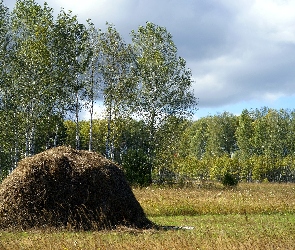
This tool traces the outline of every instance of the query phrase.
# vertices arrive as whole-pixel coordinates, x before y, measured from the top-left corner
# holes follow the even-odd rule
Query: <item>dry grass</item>
[[[206,188],[175,189],[161,188],[133,189],[135,195],[151,220],[161,225],[194,226],[195,230],[170,230],[166,231],[148,230],[139,230],[123,228],[112,231],[83,232],[49,231],[11,232],[0,231],[0,249],[104,249],[294,249],[295,235],[295,184],[242,184],[235,190],[227,190],[220,187]]]
[[[210,186],[206,188],[187,188],[183,189],[157,188],[135,189],[133,191],[139,203],[143,206],[145,211],[148,216],[165,216],[188,215],[223,214],[251,214],[290,213],[295,213],[295,184],[274,184],[266,183],[264,184],[240,184],[236,189],[225,189],[221,186]]]

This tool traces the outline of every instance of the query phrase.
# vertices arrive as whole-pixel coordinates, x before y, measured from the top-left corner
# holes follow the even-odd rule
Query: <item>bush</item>
[[[139,150],[129,150],[123,157],[122,164],[124,169],[125,175],[128,181],[131,185],[138,185],[142,187],[145,186],[150,185],[152,182],[151,172],[147,156],[141,149],[137,149]]]
[[[238,181],[237,178],[233,177],[235,176],[230,173],[225,173],[223,177],[221,179],[222,184],[226,187],[233,187],[238,185]]]

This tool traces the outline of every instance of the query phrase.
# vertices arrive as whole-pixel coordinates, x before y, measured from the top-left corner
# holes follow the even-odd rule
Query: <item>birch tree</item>
[[[66,108],[64,110],[74,113],[76,126],[76,148],[80,149],[79,122],[79,115],[82,105],[84,82],[84,74],[89,60],[86,43],[87,39],[87,34],[85,26],[79,23],[77,17],[70,12],[67,13],[63,10],[61,10],[55,23],[54,30],[55,39],[54,40],[54,52],[56,60],[54,64],[56,68],[56,79],[61,86],[60,90],[63,104],[59,106]]]
[[[108,124],[108,128],[106,148],[106,153],[108,158],[114,159],[114,144],[115,136],[113,132],[113,121],[119,117],[127,114],[128,108],[134,97],[135,92],[134,89],[134,83],[130,77],[130,74],[133,61],[131,47],[125,43],[123,39],[113,25],[107,23],[107,31],[100,34],[99,43],[102,53],[102,66],[103,86],[102,84],[104,101],[106,109]]]
[[[14,134],[11,128],[9,130],[10,121],[11,111],[10,102],[9,69],[9,64],[11,53],[11,41],[9,33],[10,27],[10,21],[9,12],[8,8],[4,5],[2,0],[0,2],[0,121],[0,182],[7,174],[12,168],[14,159],[13,149],[14,141],[13,142]]]
[[[147,125],[149,133],[149,145],[147,151],[150,163],[150,172],[152,172],[155,154],[155,150],[159,142],[156,135],[157,129],[167,121],[169,117],[173,116],[178,117],[190,117],[196,104],[196,99],[191,90],[192,85],[191,72],[186,66],[185,60],[177,55],[177,48],[173,41],[172,36],[166,29],[149,22],[144,26],[140,26],[138,30],[131,33],[133,43],[133,47],[136,54],[136,76],[138,85],[138,89],[136,103],[136,112],[144,121]]]
[[[27,156],[35,153],[36,128],[40,119],[47,118],[51,113],[54,107],[55,99],[51,91],[53,82],[51,75],[52,70],[51,57],[51,52],[50,47],[53,21],[52,10],[45,2],[43,8],[32,0],[26,0],[22,1],[18,0],[12,14],[12,26],[13,52],[14,54],[12,62],[12,78],[11,87],[14,94],[12,99],[15,104],[16,111],[14,115],[17,120],[22,120],[24,125],[25,143],[25,155]]]
[[[87,33],[88,38],[86,43],[88,54],[88,65],[86,69],[85,75],[84,94],[86,105],[85,105],[89,112],[90,116],[89,123],[90,121],[89,128],[89,135],[88,150],[91,151],[93,150],[93,124],[94,106],[97,100],[102,97],[101,89],[102,81],[102,54],[101,49],[99,43],[100,30],[95,28],[95,27],[91,20],[87,20],[88,24]]]

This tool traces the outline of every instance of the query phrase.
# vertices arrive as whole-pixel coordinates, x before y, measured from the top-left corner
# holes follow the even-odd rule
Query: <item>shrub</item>
[[[123,159],[122,164],[124,169],[125,175],[129,183],[132,185],[146,186],[151,184],[152,182],[151,172],[150,169],[147,156],[141,149],[137,149],[139,150],[129,150],[123,157]]]
[[[226,187],[233,187],[238,185],[238,179],[236,178],[235,177],[233,174],[229,173],[225,173],[221,179],[221,183]]]

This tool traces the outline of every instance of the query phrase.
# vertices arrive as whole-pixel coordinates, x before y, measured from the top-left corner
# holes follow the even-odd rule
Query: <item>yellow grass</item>
[[[225,189],[220,186],[210,186],[206,188],[188,188],[182,189],[158,188],[134,189],[133,191],[140,203],[144,208],[145,212],[150,216],[156,216],[193,215],[216,214],[253,214],[262,213],[266,214],[271,213],[291,213],[295,212],[295,184],[272,184],[268,183],[262,184],[246,184],[240,184],[236,189]]]
[[[139,230],[123,228],[113,231],[88,232],[44,231],[14,232],[0,232],[0,250],[5,249],[11,250],[16,249],[86,249],[295,249],[295,184],[240,184],[236,190],[227,190],[220,187],[179,189],[163,188],[157,188],[133,189],[134,193],[151,220],[161,225],[194,226],[194,230]]]

